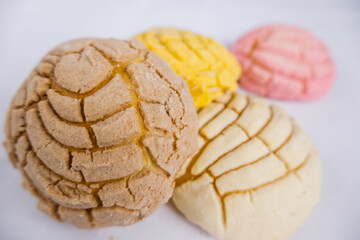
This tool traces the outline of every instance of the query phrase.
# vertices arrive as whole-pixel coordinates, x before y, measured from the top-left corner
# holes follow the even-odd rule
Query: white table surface
[[[129,38],[135,34],[155,26],[172,26],[184,28],[208,35],[229,46],[242,34],[257,26],[268,23],[283,23],[296,24],[313,31],[328,44],[337,65],[337,80],[327,96],[318,101],[297,103],[275,101],[290,113],[303,127],[312,138],[322,157],[323,171],[323,192],[321,200],[307,220],[291,239],[296,240],[360,240],[360,76],[360,0],[348,1],[344,0],[268,1],[199,1],[192,0],[174,1],[117,1],[113,0],[93,1],[82,1],[70,0],[52,1],[48,0],[34,1],[0,0],[0,126],[4,125],[6,111],[11,98],[19,86],[39,60],[49,49],[65,40],[81,37],[104,37]],[[45,239],[107,240],[113,237],[117,239],[212,239],[207,233],[190,223],[170,204],[164,206],[142,222],[128,227],[115,227],[93,230],[79,230],[66,223],[58,223],[36,208],[37,200],[21,187],[20,173],[11,166],[4,148],[0,147],[0,240]],[[6,138],[1,130],[0,141]]]

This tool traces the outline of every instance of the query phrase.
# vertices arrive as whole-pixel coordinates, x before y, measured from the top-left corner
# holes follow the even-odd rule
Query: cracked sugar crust
[[[5,130],[7,139],[4,144],[14,166],[22,172],[24,187],[39,198],[39,208],[60,221],[67,221],[79,227],[89,228],[116,225],[128,225],[139,221],[153,212],[170,198],[173,192],[175,175],[185,160],[197,150],[197,116],[186,82],[173,72],[171,68],[159,57],[144,47],[140,42],[111,39],[79,39],[64,43],[49,52],[35,68],[19,89],[12,101],[7,117]]]
[[[170,28],[153,28],[147,32],[137,35],[134,39],[141,41],[147,47],[166,60],[177,74],[183,77],[188,83],[196,107],[203,107],[207,105],[214,99],[228,90],[235,91],[238,87],[236,83],[241,74],[241,69],[235,58],[224,46],[212,39],[187,31]]]
[[[190,220],[222,239],[230,240],[234,239],[265,240],[271,236],[275,239],[285,239],[292,235],[308,215],[320,196],[321,180],[321,168],[319,158],[315,148],[308,137],[293,119],[286,114],[280,107],[270,105],[262,98],[245,96],[239,93],[228,93],[198,111],[199,127],[198,141],[200,148],[194,156],[188,159],[177,174],[176,187],[174,191],[173,200],[178,209]]]

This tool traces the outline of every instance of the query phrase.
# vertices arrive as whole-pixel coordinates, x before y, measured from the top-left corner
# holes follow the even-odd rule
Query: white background
[[[8,105],[13,94],[32,69],[46,52],[56,45],[68,39],[82,37],[113,37],[127,39],[154,26],[173,26],[192,30],[214,38],[228,46],[234,42],[238,36],[255,27],[269,23],[284,23],[295,24],[313,31],[328,44],[337,65],[337,79],[328,95],[320,100],[300,103],[277,102],[296,118],[311,137],[321,154],[324,174],[322,198],[308,219],[291,240],[360,240],[360,62],[360,1],[333,0],[279,1],[201,1],[190,0],[176,1],[114,1],[80,1],[72,0],[52,1],[48,0],[32,1],[0,0],[0,125],[3,126]],[[121,239],[211,239],[211,236],[185,220],[179,212],[170,204],[164,206],[154,214],[140,223],[127,227],[116,227],[94,230],[78,230],[69,224],[56,222],[36,208],[36,199],[21,187],[21,178],[19,172],[11,167],[4,149],[0,147],[0,240],[45,239],[107,240],[111,238]],[[4,140],[4,134],[1,130],[0,141]]]

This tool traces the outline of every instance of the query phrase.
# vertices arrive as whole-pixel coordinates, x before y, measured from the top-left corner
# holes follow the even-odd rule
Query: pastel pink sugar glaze
[[[281,25],[273,25],[259,28],[247,34],[236,41],[231,50],[236,56],[243,68],[243,75],[239,81],[240,86],[255,93],[272,98],[286,100],[309,100],[318,98],[326,94],[333,82],[335,77],[335,69],[333,61],[327,48],[324,43],[316,38],[312,33],[297,27]]]

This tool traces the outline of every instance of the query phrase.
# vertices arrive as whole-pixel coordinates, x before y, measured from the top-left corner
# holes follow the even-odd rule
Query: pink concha
[[[244,72],[239,82],[240,86],[249,91],[272,98],[286,100],[310,100],[318,98],[326,94],[334,79],[335,75],[335,68],[329,52],[325,44],[319,40],[311,33],[298,27],[281,25],[272,25],[256,29],[242,37],[232,46],[231,50],[236,56],[243,67]]]

